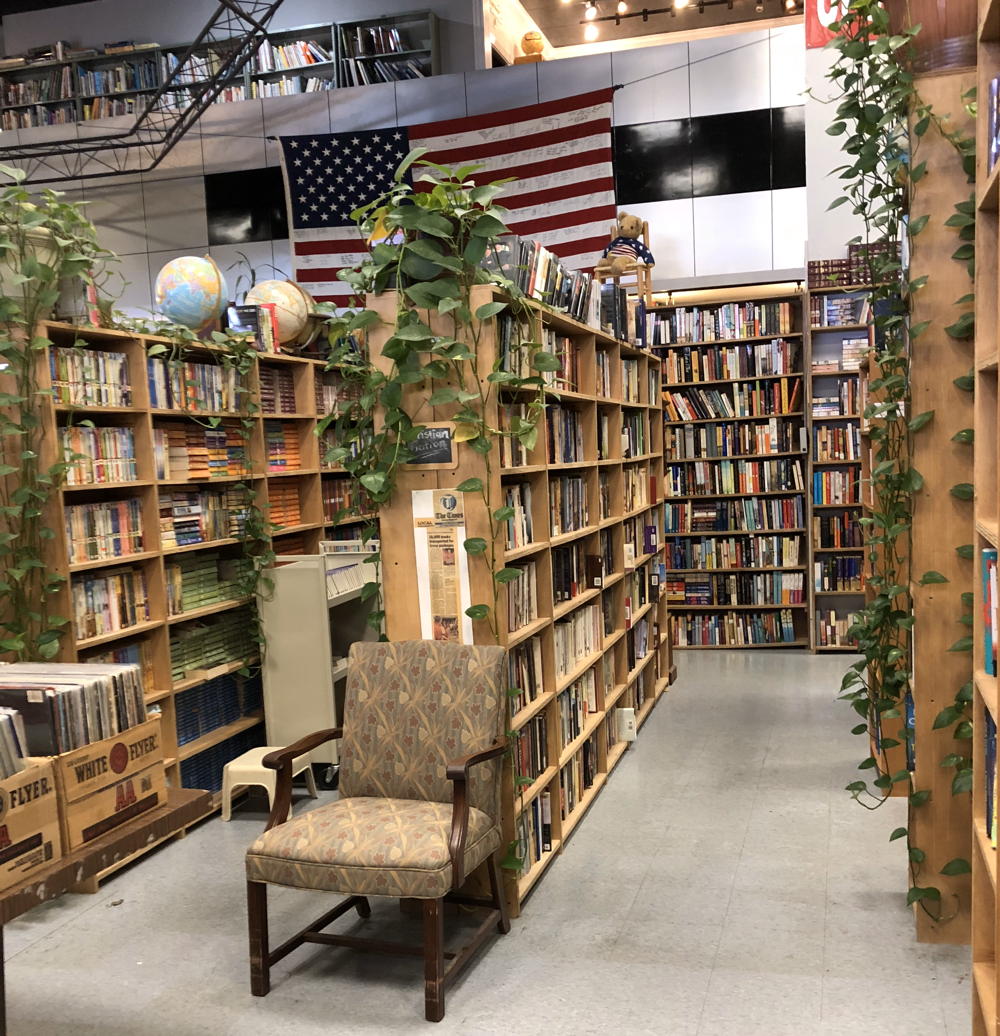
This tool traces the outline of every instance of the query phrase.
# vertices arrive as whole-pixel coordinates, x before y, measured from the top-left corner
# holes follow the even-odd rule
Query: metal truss
[[[76,135],[4,147],[0,132],[0,161],[26,170],[28,184],[55,183],[70,180],[86,180],[154,170],[227,85],[236,78],[264,41],[268,24],[283,0],[220,0],[214,14],[160,86],[144,98],[144,104],[130,128],[100,128],[101,119],[71,126]],[[210,53],[218,58],[218,67],[211,73],[191,83],[192,72],[200,68],[199,59]]]

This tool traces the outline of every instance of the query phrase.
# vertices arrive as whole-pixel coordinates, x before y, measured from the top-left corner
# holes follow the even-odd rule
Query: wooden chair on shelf
[[[362,919],[370,917],[369,895],[422,901],[423,917],[426,1019],[439,1022],[444,1016],[444,989],[495,927],[503,935],[510,927],[496,855],[501,843],[500,814],[502,756],[507,747],[504,735],[506,664],[504,648],[416,641],[391,643],[355,643],[350,650],[343,727],[317,732],[265,757],[263,764],[277,770],[277,792],[266,830],[248,850],[246,861],[252,994],[263,997],[270,990],[269,968],[303,943],[316,943],[389,953],[421,954],[416,946],[324,932],[335,919],[355,908]],[[338,799],[289,820],[292,760],[335,738],[342,738]],[[349,897],[274,950],[269,949],[266,896],[267,884],[341,893]],[[469,943],[457,953],[444,952],[443,905],[445,900],[488,910]],[[459,894],[467,875],[485,863],[491,891],[490,897]]]

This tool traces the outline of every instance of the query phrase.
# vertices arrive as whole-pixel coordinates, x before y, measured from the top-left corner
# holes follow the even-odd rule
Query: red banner
[[[836,34],[830,30],[830,26],[846,14],[849,6],[848,0],[806,0],[805,12],[806,46],[811,49],[825,46]]]

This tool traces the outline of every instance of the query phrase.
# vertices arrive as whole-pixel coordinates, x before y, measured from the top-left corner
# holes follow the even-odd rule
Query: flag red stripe
[[[516,213],[517,209],[571,198],[586,194],[607,191],[613,199],[614,180],[611,176],[592,180],[585,183],[570,183],[559,186],[526,193],[507,198],[502,195],[497,199],[497,203]]]
[[[611,147],[603,147],[584,152],[578,152],[538,162],[530,162],[522,165],[496,166],[477,173],[477,179],[497,177],[515,177],[522,180],[532,177],[571,170],[585,166],[611,162]],[[580,193],[586,193],[586,183],[578,185]],[[498,198],[498,204],[503,204],[503,195]]]
[[[609,242],[606,234],[586,239],[568,241],[545,246],[560,257],[564,257],[581,254],[587,252],[598,252],[603,250]]]
[[[301,268],[297,271],[297,279],[301,281],[312,282],[320,281],[325,282],[336,280],[338,271],[344,267],[332,267],[325,267]]]
[[[294,245],[294,252],[298,255],[312,255],[353,253],[366,250],[364,239],[359,235],[350,239],[326,239],[319,241],[296,241]]]
[[[514,232],[521,236],[533,236],[547,231],[577,226],[603,219],[614,221],[616,213],[616,208],[612,203],[595,208],[558,214],[519,222],[515,217],[507,221]]]
[[[534,104],[504,111],[465,117],[433,123],[420,124],[409,127],[411,146],[419,145],[419,137],[441,137],[469,131],[485,129],[495,126],[563,114],[603,103],[611,103],[614,88],[608,87],[596,91],[540,104]]]
[[[576,125],[569,125],[556,129],[518,137],[513,140],[508,138],[472,145],[429,152],[426,158],[443,165],[460,165],[487,158],[508,156],[515,153],[550,145],[578,140],[598,134],[611,132],[611,118],[607,117]]]

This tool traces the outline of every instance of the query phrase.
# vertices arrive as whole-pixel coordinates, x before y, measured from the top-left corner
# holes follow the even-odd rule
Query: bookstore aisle
[[[912,920],[903,904],[903,851],[886,837],[904,818],[904,804],[893,799],[875,816],[852,804],[842,788],[853,775],[858,751],[834,696],[847,658],[780,650],[764,652],[709,651],[685,654],[677,680],[602,793],[508,936],[495,941],[451,993],[448,1013],[434,1033],[617,1033],[668,1036],[868,1036],[966,1036],[970,1030],[967,948],[914,944]],[[106,884],[96,896],[64,896],[6,929],[8,1009],[12,1036],[200,1034],[254,1036],[278,1030],[286,1036],[431,1031],[415,1007],[422,980],[419,962],[319,948],[313,956],[303,951],[275,967],[271,996],[255,1000],[246,986],[243,854],[265,818],[244,806],[227,825],[213,818]],[[311,896],[273,889],[272,936],[296,929],[318,912]],[[400,923],[396,903],[380,902],[369,925]]]

